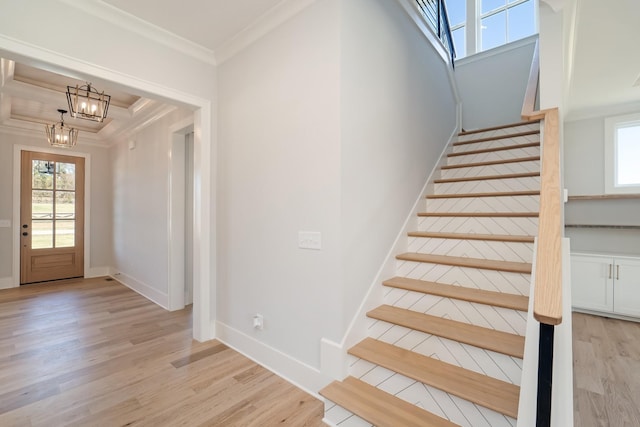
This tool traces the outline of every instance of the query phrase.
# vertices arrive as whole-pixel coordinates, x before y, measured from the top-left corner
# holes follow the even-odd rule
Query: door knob
[[[28,236],[28,231],[27,233],[26,231],[22,233],[22,236]]]

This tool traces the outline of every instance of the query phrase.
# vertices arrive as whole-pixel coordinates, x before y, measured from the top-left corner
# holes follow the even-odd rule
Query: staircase
[[[419,213],[419,229],[408,234],[408,252],[397,255],[397,276],[385,281],[385,303],[367,313],[370,320],[368,337],[350,349],[350,375],[342,381],[335,381],[319,392],[326,398],[325,420],[340,427],[359,426],[516,426],[526,325],[534,237],[537,233],[540,178],[539,122],[528,122],[461,133],[441,171],[441,178],[434,181],[434,193],[426,197],[426,212]]]

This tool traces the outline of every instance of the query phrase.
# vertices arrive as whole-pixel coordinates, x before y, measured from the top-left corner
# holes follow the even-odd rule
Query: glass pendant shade
[[[68,104],[71,116],[75,118],[80,118],[94,121],[101,122],[107,117],[108,109],[110,102],[111,96],[107,95],[103,92],[99,92],[89,84],[82,86],[67,86],[67,96]]]

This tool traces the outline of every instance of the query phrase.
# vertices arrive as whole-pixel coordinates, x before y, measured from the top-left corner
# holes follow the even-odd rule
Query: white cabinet
[[[628,316],[640,317],[640,258],[593,254],[571,254],[572,293],[572,304],[574,308],[618,314]]]

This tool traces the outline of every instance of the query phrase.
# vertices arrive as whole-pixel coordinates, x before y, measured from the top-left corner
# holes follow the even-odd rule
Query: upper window
[[[527,37],[536,33],[536,17],[535,0],[446,0],[446,5],[457,57],[460,58],[496,47]]]
[[[630,114],[632,115],[619,116],[605,119],[605,193],[640,193],[640,150],[640,114]]]

